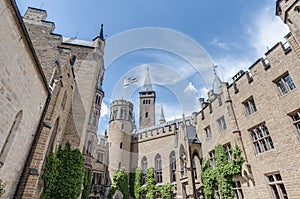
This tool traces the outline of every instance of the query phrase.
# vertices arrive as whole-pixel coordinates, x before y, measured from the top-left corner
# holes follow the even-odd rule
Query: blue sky
[[[108,116],[107,111],[109,104],[114,97],[116,93],[120,93],[120,87],[123,79],[133,75],[139,77],[139,82],[129,86],[125,92],[129,100],[133,101],[138,108],[138,92],[145,75],[145,68],[149,66],[158,98],[157,100],[158,108],[163,104],[167,119],[174,119],[174,117],[180,117],[182,113],[199,110],[198,98],[204,96],[210,86],[211,78],[202,71],[202,67],[210,67],[210,63],[206,66],[194,64],[200,60],[194,60],[196,55],[187,57],[182,54],[200,52],[198,57],[209,57],[213,64],[218,65],[218,72],[222,80],[229,81],[241,69],[246,70],[251,64],[264,55],[266,51],[283,38],[288,32],[287,28],[275,14],[275,0],[234,0],[230,1],[212,0],[207,1],[199,0],[180,1],[176,0],[153,0],[149,1],[141,0],[130,0],[126,1],[116,0],[90,0],[86,1],[56,0],[45,0],[41,1],[35,0],[16,0],[22,15],[29,6],[47,10],[48,15],[47,20],[55,22],[55,32],[61,34],[65,37],[76,37],[83,40],[92,40],[99,32],[99,27],[103,23],[107,42],[106,51],[108,56],[120,46],[112,44],[117,35],[121,39],[121,33],[125,31],[150,27],[163,28],[161,34],[165,29],[177,31],[177,35],[165,39],[169,40],[169,48],[174,47],[173,42],[179,45],[178,40],[182,38],[180,34],[186,35],[185,44],[181,43],[179,47],[186,50],[182,52],[176,51],[155,46],[151,48],[141,48],[129,51],[124,54],[118,54],[117,58],[110,64],[106,62],[107,69],[104,81],[104,90],[106,94],[103,107],[99,132],[103,132],[107,125]],[[123,44],[134,43],[145,45],[140,39],[152,40],[151,35],[145,34],[141,37],[140,32],[134,31],[133,37]],[[172,74],[172,77],[180,77],[177,82],[171,85],[168,73]],[[152,43],[160,44],[159,35]],[[199,44],[199,48],[195,47],[193,41]],[[166,79],[161,78],[160,74],[165,74]],[[185,107],[188,101],[191,107]],[[106,61],[111,58],[105,57]],[[126,35],[125,40],[130,37]]]

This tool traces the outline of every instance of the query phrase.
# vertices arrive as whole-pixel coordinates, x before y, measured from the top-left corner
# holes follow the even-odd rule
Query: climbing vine
[[[241,174],[242,165],[244,161],[243,157],[242,157],[240,148],[236,145],[232,152],[231,160],[228,161],[227,155],[222,145],[218,144],[215,148],[215,158],[216,166],[217,167],[213,168],[208,160],[204,160],[202,163],[202,180],[204,187],[203,191],[206,199],[215,199],[214,193],[216,185],[218,185],[220,195],[224,199],[228,199],[233,198],[234,194],[232,190],[233,183],[232,179],[233,175]]]
[[[92,180],[92,170],[90,169],[86,169],[88,170],[85,170],[84,176],[83,187],[84,187],[81,198],[83,199],[87,199],[89,198],[90,190],[91,192]]]
[[[5,185],[0,178],[0,198],[5,192]]]
[[[115,192],[118,190],[123,194],[123,198],[126,199],[130,198],[129,197],[128,182],[128,177],[123,167],[122,169],[115,172],[113,176],[113,182],[110,188],[109,198],[112,198]]]
[[[68,142],[63,150],[59,147],[55,152],[50,154],[48,158],[43,177],[44,187],[43,192],[40,198],[47,199],[55,199],[59,198],[72,199],[78,198],[81,192],[81,187],[83,182],[84,170],[84,159],[82,155],[78,149],[71,150],[71,146]]]
[[[161,193],[162,199],[171,199],[174,187],[172,184],[158,185],[156,185],[156,183],[154,175],[154,169],[152,168],[147,169],[146,174],[146,184],[142,186],[141,184],[142,178],[142,170],[138,167],[132,175],[131,173],[132,178],[131,183],[130,189],[133,189],[135,199],[140,199],[141,194],[145,194],[146,198],[147,199],[155,199],[156,197],[156,193],[159,192]]]

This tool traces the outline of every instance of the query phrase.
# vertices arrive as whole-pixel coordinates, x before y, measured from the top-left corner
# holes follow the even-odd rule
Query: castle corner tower
[[[140,104],[139,124],[140,129],[156,125],[155,124],[155,102],[156,96],[155,92],[152,87],[152,85],[150,77],[149,68],[147,68],[147,73],[142,90],[139,92]]]
[[[109,148],[109,166],[108,170],[109,170],[110,179],[113,179],[113,175],[115,171],[124,168],[127,174],[130,170],[130,158],[131,140],[131,136],[134,126],[132,112],[133,114],[133,105],[131,102],[124,100],[116,100],[111,103],[110,108],[109,134],[108,138]]]

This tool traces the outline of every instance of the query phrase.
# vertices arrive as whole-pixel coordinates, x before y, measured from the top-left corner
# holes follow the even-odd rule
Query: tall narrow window
[[[171,173],[170,178],[170,182],[176,182],[176,158],[174,150],[172,153],[171,151],[170,158],[170,175]]]
[[[187,176],[186,160],[186,156],[185,151],[183,145],[181,145],[180,148],[180,154],[179,152],[180,158],[180,168],[181,178],[183,178]]]
[[[227,127],[226,128],[226,123],[223,115],[222,117],[220,117],[217,121],[218,125],[218,129],[220,133],[221,132],[224,131]]]
[[[297,111],[297,112],[290,115],[293,121],[294,126],[295,125],[298,135],[300,135],[300,111]]]
[[[209,157],[211,166],[214,168],[216,166],[215,161],[215,153],[216,152],[212,151],[210,152],[209,153]]]
[[[234,194],[234,199],[242,199],[244,198],[242,190],[240,181],[234,181],[233,185],[233,189],[232,187]]]
[[[265,124],[262,124],[250,130],[250,133],[255,150],[256,154],[257,154],[274,149],[274,147],[272,139],[268,130],[268,129]]]
[[[120,149],[124,148],[123,147],[123,142],[120,142]]]
[[[255,103],[253,97],[250,98],[243,103],[245,108],[246,112],[247,115],[251,115],[253,113],[257,111]]]
[[[272,198],[277,199],[288,199],[287,193],[284,185],[280,174],[278,173],[274,173],[276,174],[272,174],[266,175],[270,189],[271,189],[272,197]]]
[[[155,158],[155,171],[156,183],[162,183],[162,162],[161,157],[158,153]]]
[[[91,139],[88,140],[87,149],[86,151],[87,155],[93,156],[92,155],[92,151],[93,143]]]
[[[147,165],[147,158],[145,157],[143,157],[141,164],[142,162],[142,185],[146,184],[146,179]]]
[[[281,95],[285,95],[286,94],[292,90],[296,88],[296,87],[293,82],[289,74],[285,74],[287,75],[284,75],[273,82],[276,84],[276,85]]]
[[[197,173],[196,162],[195,158],[196,158],[194,155],[192,162],[193,172],[194,174],[194,178],[197,179]]]
[[[229,142],[228,144],[226,144],[223,146],[227,156],[228,161],[232,160],[231,159],[232,154],[231,150],[231,146]]]
[[[206,140],[209,140],[211,138],[212,134],[211,135],[211,130],[210,126],[208,126],[204,129],[205,133]]]
[[[0,169],[4,163],[10,149],[10,146],[11,148],[15,136],[19,128],[19,126],[21,122],[23,116],[23,112],[22,110],[18,112],[11,127],[7,137],[6,138],[6,139],[0,153]]]
[[[103,151],[98,151],[97,158],[97,162],[102,163],[103,163],[103,159],[104,153]]]
[[[145,115],[146,118],[148,118],[148,112],[146,112]]]

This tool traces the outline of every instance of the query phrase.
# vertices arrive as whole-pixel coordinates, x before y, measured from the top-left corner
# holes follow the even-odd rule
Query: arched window
[[[120,149],[124,148],[123,147],[123,142],[120,142]]]
[[[145,104],[145,100],[143,100],[143,104]]]
[[[15,136],[19,128],[19,126],[21,122],[23,115],[23,110],[19,111],[15,117],[14,121],[7,136],[3,146],[0,153],[0,169],[4,163],[10,149],[10,146],[11,148]]]
[[[148,118],[148,112],[146,112],[145,115],[146,118]]]
[[[148,101],[148,104],[152,103],[151,102],[150,98]]]
[[[174,150],[172,153],[171,151],[170,158],[170,182],[176,182],[176,158]]]
[[[179,156],[180,154],[180,168],[181,178],[185,177],[187,176],[186,161],[186,157],[185,150],[182,144],[180,147]]]
[[[147,164],[147,158],[145,157],[144,156],[141,163],[142,171],[142,185],[146,184],[146,178]]]
[[[194,176],[194,179],[197,179],[197,172],[196,163],[196,159],[195,161],[196,156],[193,156],[192,164]]]
[[[93,143],[92,138],[89,138],[87,145],[87,152],[86,150],[87,155],[92,156]]]
[[[158,153],[155,158],[155,171],[156,183],[162,183],[162,162],[161,157]]]

